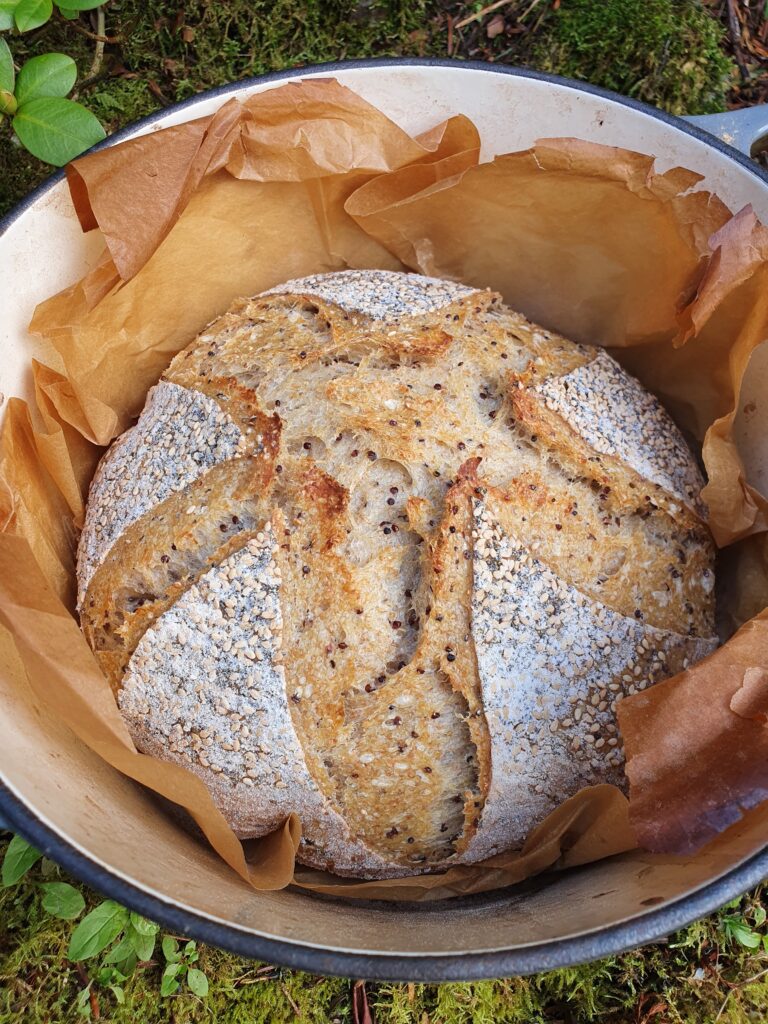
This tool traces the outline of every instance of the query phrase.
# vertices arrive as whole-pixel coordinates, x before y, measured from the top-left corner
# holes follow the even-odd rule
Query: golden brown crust
[[[535,649],[540,609],[517,614],[531,598],[515,580],[554,588],[541,613],[562,601],[616,653],[611,668],[574,661],[586,693],[593,679],[602,728],[608,729],[612,686],[653,682],[664,674],[664,658],[698,657],[709,648],[712,623],[712,548],[692,502],[673,493],[680,474],[695,479],[693,458],[677,447],[660,469],[648,449],[639,462],[623,443],[630,419],[606,415],[605,389],[618,386],[628,411],[639,401],[645,428],[667,430],[666,414],[638,398],[634,383],[606,357],[545,331],[502,306],[497,295],[405,275],[359,272],[292,283],[280,292],[240,301],[173,360],[164,378],[166,386],[202,395],[196,406],[229,440],[211,465],[123,529],[92,576],[82,608],[84,630],[116,688],[127,665],[131,670],[125,709],[143,707],[152,689],[133,656],[140,643],[142,664],[154,664],[150,638],[173,636],[173,616],[184,604],[192,631],[205,618],[241,551],[246,565],[263,556],[265,523],[271,523],[280,612],[271,655],[281,685],[279,711],[295,730],[296,808],[306,816],[300,859],[315,866],[378,878],[472,860],[515,843],[568,788],[566,781],[620,769],[620,746],[605,732],[606,763],[578,760],[593,738],[588,710],[568,749],[533,741],[545,713],[534,702],[536,660],[509,671],[503,653]],[[262,796],[240,786],[236,772],[222,804],[240,834],[252,834]],[[184,673],[178,679],[158,676],[158,708],[140,712],[142,742],[162,752],[162,733],[151,733],[154,714],[167,716]],[[526,779],[537,763],[551,791],[539,793]],[[601,402],[572,402],[569,387],[583,393],[588,383]],[[238,517],[236,537],[219,530],[224,514]],[[219,771],[232,771],[233,749],[222,750]],[[184,750],[197,772],[207,773],[194,750]],[[524,740],[530,740],[525,766],[514,760]],[[216,740],[206,748],[206,763],[217,764]],[[517,700],[521,737],[508,713]]]

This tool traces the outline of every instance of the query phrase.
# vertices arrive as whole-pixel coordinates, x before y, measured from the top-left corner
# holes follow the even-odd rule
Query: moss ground
[[[85,33],[95,25],[90,14],[73,23],[55,16],[44,28],[12,40],[16,60],[50,50],[68,53],[77,60],[80,73],[79,96],[111,130],[201,90],[264,72],[322,61],[392,55],[458,57],[532,65],[623,91],[676,112],[700,113],[724,108],[736,68],[724,49],[725,31],[711,0],[564,0],[511,0],[498,12],[461,24],[488,5],[437,0],[192,0],[113,0],[105,6],[107,42],[102,62],[93,68],[95,42]],[[15,146],[7,122],[0,126],[0,215],[15,204],[51,171]]]
[[[93,68],[95,42],[86,34],[94,25],[85,14],[76,24],[55,20],[40,30],[12,41],[17,60],[52,49],[70,54],[79,62],[81,98],[111,130],[198,91],[262,72],[321,61],[386,55],[449,56],[531,65],[603,85],[677,112],[705,113],[738,101],[736,72],[721,20],[726,5],[718,0],[512,0],[499,10],[460,25],[486,5],[430,0],[191,0],[114,0],[106,6],[107,43],[101,64]],[[738,904],[697,923],[657,945],[581,967],[520,979],[446,986],[366,985],[367,1001],[378,1024],[527,1024],[602,1020],[609,1024],[741,1024],[768,1020],[768,957],[740,944],[733,920],[749,929],[759,920],[760,890]],[[205,1001],[188,994],[160,997],[160,964],[141,965],[125,984],[125,1003],[120,1006],[109,991],[96,985],[90,1010],[109,1022],[276,1024],[289,1021],[345,1024],[353,1021],[351,982],[284,971],[203,947],[200,962],[211,982]],[[72,924],[53,919],[40,908],[40,864],[23,883],[0,892],[0,1024],[50,1024],[78,1019],[76,1001],[94,968],[89,961],[84,974],[65,958]],[[0,213],[7,211],[51,171],[13,144],[7,124],[0,126]],[[765,67],[758,62],[743,94],[760,99]],[[752,2],[751,26],[760,31],[759,3]],[[90,905],[98,897],[83,890]]]
[[[366,984],[367,1001],[376,1024],[579,1024],[598,1020],[605,1024],[750,1024],[766,1020],[768,1003],[768,955],[745,948],[734,935],[741,929],[756,938],[764,896],[761,889],[737,903],[671,936],[659,944],[583,966],[529,977],[468,984],[424,985]],[[210,980],[210,992],[203,1001],[189,993],[160,997],[160,963],[141,964],[124,985],[125,1002],[120,1006],[107,988],[94,983],[91,1009],[113,1024],[280,1024],[299,1021],[314,1024],[353,1024],[351,981],[316,977],[250,962],[212,948],[201,947],[199,964]],[[18,885],[0,891],[0,1024],[58,1024],[78,1020],[77,995],[98,970],[98,958],[84,962],[80,970],[66,959],[67,944],[74,924],[53,919],[41,907],[39,881],[59,878],[59,869],[43,860]],[[80,886],[89,907],[99,900],[95,894]],[[0,840],[0,857],[6,844]]]

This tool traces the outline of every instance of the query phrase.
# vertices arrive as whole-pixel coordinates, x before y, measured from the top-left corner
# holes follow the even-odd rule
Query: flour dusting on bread
[[[694,458],[665,410],[605,352],[569,342],[506,308],[493,292],[415,275],[369,270],[306,277],[239,301],[175,357],[135,426],[105,455],[91,491],[79,562],[81,622],[118,694],[119,704],[139,749],[187,765],[203,779],[238,836],[264,835],[293,811],[302,818],[301,862],[346,875],[381,878],[433,871],[518,847],[548,813],[577,790],[600,781],[625,785],[616,704],[705,656],[715,647],[713,549],[698,497],[702,480]]]
[[[80,603],[95,570],[122,532],[172,493],[179,490],[214,465],[234,458],[243,448],[244,438],[239,426],[225,414],[215,401],[201,393],[162,381],[151,389],[139,423],[116,441],[102,460],[92,483],[89,498],[89,514],[81,538],[78,556],[79,591]]]

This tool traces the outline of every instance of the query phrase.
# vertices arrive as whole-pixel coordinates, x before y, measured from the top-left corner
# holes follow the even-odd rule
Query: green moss
[[[735,71],[734,63],[722,52],[723,30],[719,22],[695,0],[573,0],[566,0],[546,23],[543,34],[532,52],[533,63],[543,69],[590,82],[659,106],[678,114],[708,113],[724,109],[729,82]]]
[[[112,131],[160,108],[206,89],[262,73],[324,61],[392,55],[446,56],[448,9],[456,20],[466,15],[470,5],[444,0],[196,0],[181,5],[175,0],[114,0],[106,6],[106,30],[111,39],[95,77],[92,73],[95,43],[69,22],[54,21],[30,35],[10,38],[17,64],[29,56],[48,51],[66,52],[77,59],[81,99]],[[557,12],[542,4],[525,22],[526,32],[487,39],[485,18],[454,34],[457,55],[528,64],[599,84],[679,112],[702,112],[722,108],[733,64],[721,51],[723,33],[718,21],[695,0],[564,0]],[[7,120],[0,124],[0,214],[6,211],[51,171],[14,145]],[[512,0],[503,11],[509,25],[530,6],[528,0]],[[82,30],[87,24],[87,14],[77,24]]]
[[[110,17],[127,27],[121,47],[124,64],[146,84],[150,78],[169,101],[182,99],[201,90],[271,71],[330,60],[418,53],[424,42],[419,30],[434,13],[435,4],[422,0],[376,0],[360,3],[353,0],[232,0],[226,3],[189,2],[182,7],[183,19],[179,20],[180,4],[173,2],[123,0],[110,7]]]
[[[435,985],[366,984],[369,1002],[378,1024],[550,1024],[557,1021],[579,1024],[600,1020],[602,1024],[635,1024],[640,1021],[662,1024],[712,1024],[725,1001],[720,1024],[745,1024],[763,1019],[768,999],[768,983],[760,976],[762,958],[725,938],[722,914],[703,919],[660,944],[594,963],[533,976],[467,984]],[[101,1019],[117,1024],[280,1024],[351,1024],[351,982],[341,979],[327,979],[247,961],[215,949],[200,947],[199,967],[208,975],[211,989],[205,1001],[183,991],[172,997],[160,998],[160,962],[139,967],[124,985],[125,1001],[119,1006],[110,991],[93,985]],[[38,863],[18,886],[0,891],[0,1024],[68,1024],[77,1020],[75,1002],[85,983],[79,968],[66,960],[67,944],[74,924],[54,920],[41,910],[39,881],[59,876],[59,869],[45,861]],[[759,890],[724,913],[741,917],[751,928],[763,895]],[[87,977],[95,973],[97,962],[89,959],[81,967]],[[99,900],[95,894],[83,889],[89,909]],[[0,840],[0,858],[6,844]]]

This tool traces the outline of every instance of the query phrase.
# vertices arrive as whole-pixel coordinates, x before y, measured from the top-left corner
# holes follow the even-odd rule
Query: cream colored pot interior
[[[212,853],[176,827],[150,797],[87,750],[33,698],[11,644],[3,634],[0,643],[0,780],[42,823],[93,862],[164,902],[246,933],[329,950],[419,956],[513,949],[600,931],[678,900],[729,872],[765,847],[766,813],[755,812],[698,856],[682,859],[633,853],[571,872],[539,878],[518,889],[463,905],[462,900],[411,908],[317,899],[297,892],[255,893]],[[748,202],[768,222],[768,185],[720,151],[647,113],[597,95],[534,79],[454,67],[392,66],[337,69],[332,73],[413,133],[463,111],[481,128],[485,157],[530,145],[539,136],[571,135],[658,155],[661,170],[678,163],[704,174],[704,186],[716,191],[734,210]],[[81,235],[64,184],[60,182],[28,207],[0,237],[0,389],[3,407],[10,396],[30,397],[29,361],[32,354],[55,367],[56,358],[27,336],[26,326],[38,301],[80,277],[99,255],[102,244],[97,232]],[[227,97],[206,98],[159,119],[143,131],[207,114]],[[247,86],[241,94],[274,87],[279,81]]]

